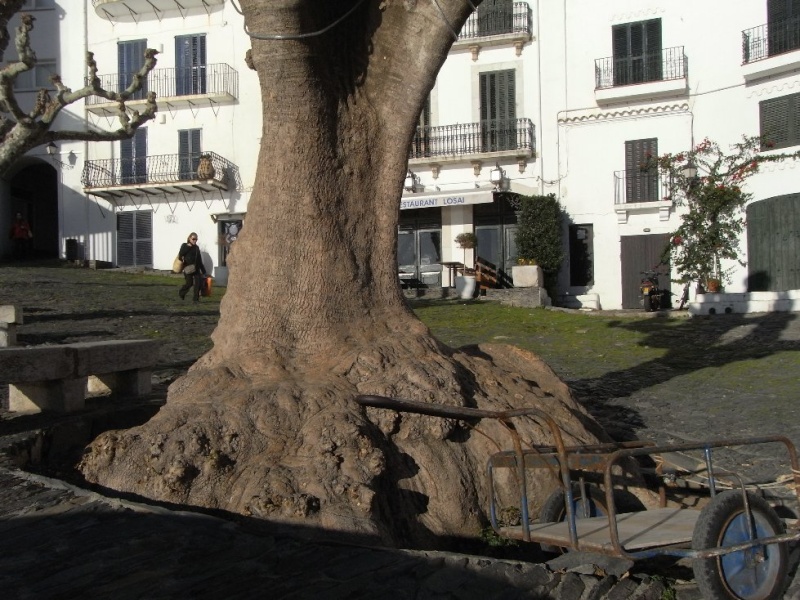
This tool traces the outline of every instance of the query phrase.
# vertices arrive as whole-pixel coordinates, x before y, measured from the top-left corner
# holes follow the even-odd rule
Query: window
[[[762,149],[783,148],[800,144],[800,94],[793,94],[759,102],[760,118],[760,134],[763,139]]]
[[[662,36],[661,19],[648,20],[612,26],[613,66],[614,85],[618,86],[662,80]]]
[[[625,141],[625,202],[630,203],[654,201],[659,199],[658,188],[658,172],[656,159],[658,155],[658,144],[656,138]]]
[[[570,280],[570,286],[588,286],[593,285],[593,226],[589,224],[569,225]]]
[[[481,73],[479,85],[480,91],[480,115],[483,152],[489,152],[516,149],[516,109],[515,86],[515,70],[510,70]]]
[[[194,180],[198,178],[197,173],[197,169],[201,152],[201,129],[192,129],[188,130],[179,130],[179,167],[180,171],[179,176],[179,180]]]
[[[145,183],[147,180],[147,132],[146,128],[138,128],[132,138],[120,141],[121,170],[121,183],[126,184],[134,184]]]
[[[131,211],[117,214],[117,265],[121,267],[130,266],[153,266],[152,221],[152,211]]]
[[[42,88],[55,89],[49,78],[56,72],[56,61],[39,60],[33,68],[18,75],[14,83],[14,87],[15,91],[34,91]]]
[[[800,0],[768,0],[767,7],[768,21],[767,25],[768,45],[768,54],[772,56],[800,48]]]
[[[118,42],[118,90],[120,92],[128,87],[132,81],[132,75],[140,70],[143,65],[145,60],[144,54],[147,47],[147,39],[142,39],[123,42]],[[147,94],[147,82],[145,79],[141,89],[136,92],[131,99],[144,99]]]
[[[175,41],[176,73],[176,95],[183,95],[202,94],[206,93],[206,36],[196,35],[176,36]]]

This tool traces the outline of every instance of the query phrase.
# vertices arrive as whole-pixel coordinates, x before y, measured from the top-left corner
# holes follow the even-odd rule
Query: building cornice
[[[633,107],[629,106],[603,110],[595,108],[579,109],[573,109],[560,112],[557,120],[559,124],[577,124],[601,122],[619,119],[637,118],[647,116],[688,113],[690,109],[688,102],[675,103]]]

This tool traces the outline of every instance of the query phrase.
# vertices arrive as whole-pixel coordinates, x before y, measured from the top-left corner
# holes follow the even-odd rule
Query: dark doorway
[[[659,272],[659,281],[662,287],[669,287],[670,263],[662,263],[662,255],[670,240],[670,234],[652,234],[654,235],[627,236],[621,237],[622,303],[622,308],[627,309],[640,308],[640,293],[639,288],[642,277],[642,272],[654,269]]]
[[[14,175],[10,182],[11,199],[8,216],[8,223],[12,222],[16,213],[20,212],[30,225],[34,237],[31,239],[29,257],[41,259],[59,258],[58,189],[58,178],[56,169],[47,163],[37,163],[23,168]]]
[[[517,215],[519,208],[519,194],[507,193],[495,193],[493,203],[475,205],[473,209],[473,218],[475,233],[478,239],[476,251],[476,262],[480,262],[491,270],[495,270],[496,286],[501,287],[512,287],[511,268],[516,263],[517,255],[516,241]]]

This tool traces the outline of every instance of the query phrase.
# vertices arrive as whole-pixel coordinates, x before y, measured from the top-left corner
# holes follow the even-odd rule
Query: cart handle
[[[490,418],[502,421],[506,424],[512,438],[517,461],[520,485],[521,503],[523,510],[523,540],[530,542],[530,524],[527,513],[527,496],[524,459],[521,440],[510,419],[516,417],[530,416],[544,421],[552,433],[560,464],[560,473],[566,496],[566,517],[570,525],[570,536],[573,544],[577,544],[577,527],[575,523],[572,495],[571,477],[569,471],[567,451],[558,425],[553,418],[537,408],[523,408],[498,411],[420,402],[411,400],[374,395],[358,395],[355,399],[360,405],[445,418],[451,418],[464,420]]]

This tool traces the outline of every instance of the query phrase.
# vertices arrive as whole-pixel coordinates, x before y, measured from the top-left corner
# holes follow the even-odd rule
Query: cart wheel
[[[573,509],[577,519],[607,515],[605,494],[594,485],[585,485],[588,497],[587,502],[583,502],[580,485],[576,484],[573,487]],[[566,517],[565,490],[559,488],[547,498],[541,510],[539,521],[543,523],[564,521]],[[541,549],[546,552],[557,553],[564,552],[562,548],[547,544],[542,544]]]
[[[696,582],[704,598],[712,599],[761,600],[779,598],[786,579],[788,554],[786,544],[774,544],[766,546],[758,546],[745,550],[707,559],[693,559],[693,569]],[[694,529],[692,547],[696,550],[710,549],[746,542],[750,539],[746,515],[741,490],[729,490],[718,495],[702,510]],[[760,497],[748,493],[747,497],[755,527],[756,536],[760,538],[783,534],[785,530],[784,524],[767,502]]]

